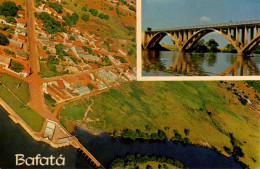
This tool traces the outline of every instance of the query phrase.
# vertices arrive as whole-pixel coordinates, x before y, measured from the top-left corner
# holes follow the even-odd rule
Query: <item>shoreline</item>
[[[15,124],[19,124],[34,140],[40,142],[38,141],[44,142],[48,144],[52,147],[55,148],[59,148],[72,145],[73,147],[77,148],[79,148],[70,142],[68,143],[56,144],[51,141],[51,140],[42,137],[40,131],[39,133],[32,130],[24,120],[18,115],[15,112],[1,97],[0,99],[0,106],[7,112],[9,117]],[[46,118],[45,121],[44,123],[46,123]]]

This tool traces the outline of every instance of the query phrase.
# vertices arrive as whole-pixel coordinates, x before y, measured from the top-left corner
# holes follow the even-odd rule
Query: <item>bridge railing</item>
[[[192,29],[205,28],[209,28],[223,26],[236,26],[250,24],[260,24],[260,20],[249,20],[251,21],[247,21],[233,22],[225,23],[213,24],[203,25],[191,26],[179,27],[167,29],[155,29],[151,31],[158,31],[173,30],[181,30]]]

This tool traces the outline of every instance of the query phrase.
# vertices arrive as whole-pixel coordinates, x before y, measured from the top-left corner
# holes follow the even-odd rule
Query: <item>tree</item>
[[[0,34],[0,45],[5,45],[9,43],[9,41],[6,36],[1,33]]]
[[[148,26],[147,31],[151,31],[152,29],[153,28],[149,27]]]
[[[82,20],[85,20],[83,21],[88,22],[90,17],[89,15],[85,14],[82,15]]]
[[[91,9],[93,8],[89,9],[89,11],[93,16],[97,16],[98,15],[98,11],[95,9]]]
[[[228,44],[224,47],[226,48],[222,51],[225,52],[232,53],[236,53],[237,52],[233,45],[232,44]]]
[[[3,5],[0,5],[0,14],[6,16],[15,16],[17,14],[18,8],[16,5],[16,3],[11,1],[5,1],[1,4]]]
[[[210,40],[206,42],[207,47],[208,47],[210,52],[215,52],[213,53],[218,52],[221,51],[217,48],[219,45],[214,39],[210,39]]]
[[[184,132],[186,136],[188,136],[190,131],[189,129],[184,129]]]
[[[192,49],[196,52],[207,52],[208,50],[207,46],[205,45],[205,41],[206,40],[202,39],[200,40],[194,45]]]
[[[61,7],[63,6],[57,3],[55,3],[49,2],[48,5],[52,8],[58,13],[61,13],[63,8]]]
[[[83,11],[87,11],[87,9],[84,5],[84,8],[83,6],[81,10]]]
[[[19,73],[20,72],[24,69],[24,67],[21,63],[14,61],[12,61],[11,64],[10,68],[15,71]]]

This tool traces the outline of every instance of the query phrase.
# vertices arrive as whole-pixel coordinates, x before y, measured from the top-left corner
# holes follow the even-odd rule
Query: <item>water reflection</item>
[[[260,61],[259,56],[251,57],[234,54],[228,53],[187,53],[183,52],[161,51],[156,51],[148,50],[143,52],[143,76],[161,76],[165,75],[182,76],[214,76],[218,75],[225,76],[251,76],[260,75],[259,70],[260,65]]]

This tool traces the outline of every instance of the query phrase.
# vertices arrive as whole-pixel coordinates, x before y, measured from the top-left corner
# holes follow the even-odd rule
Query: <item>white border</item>
[[[214,81],[223,80],[227,81],[232,80],[260,80],[260,76],[146,76],[142,76],[142,59],[141,52],[142,54],[141,41],[141,28],[142,30],[141,22],[142,24],[141,17],[141,12],[142,14],[141,7],[141,1],[143,0],[136,0],[137,4],[136,9],[137,7],[136,14],[136,18],[137,22],[136,26],[136,30],[137,50],[137,81]]]

